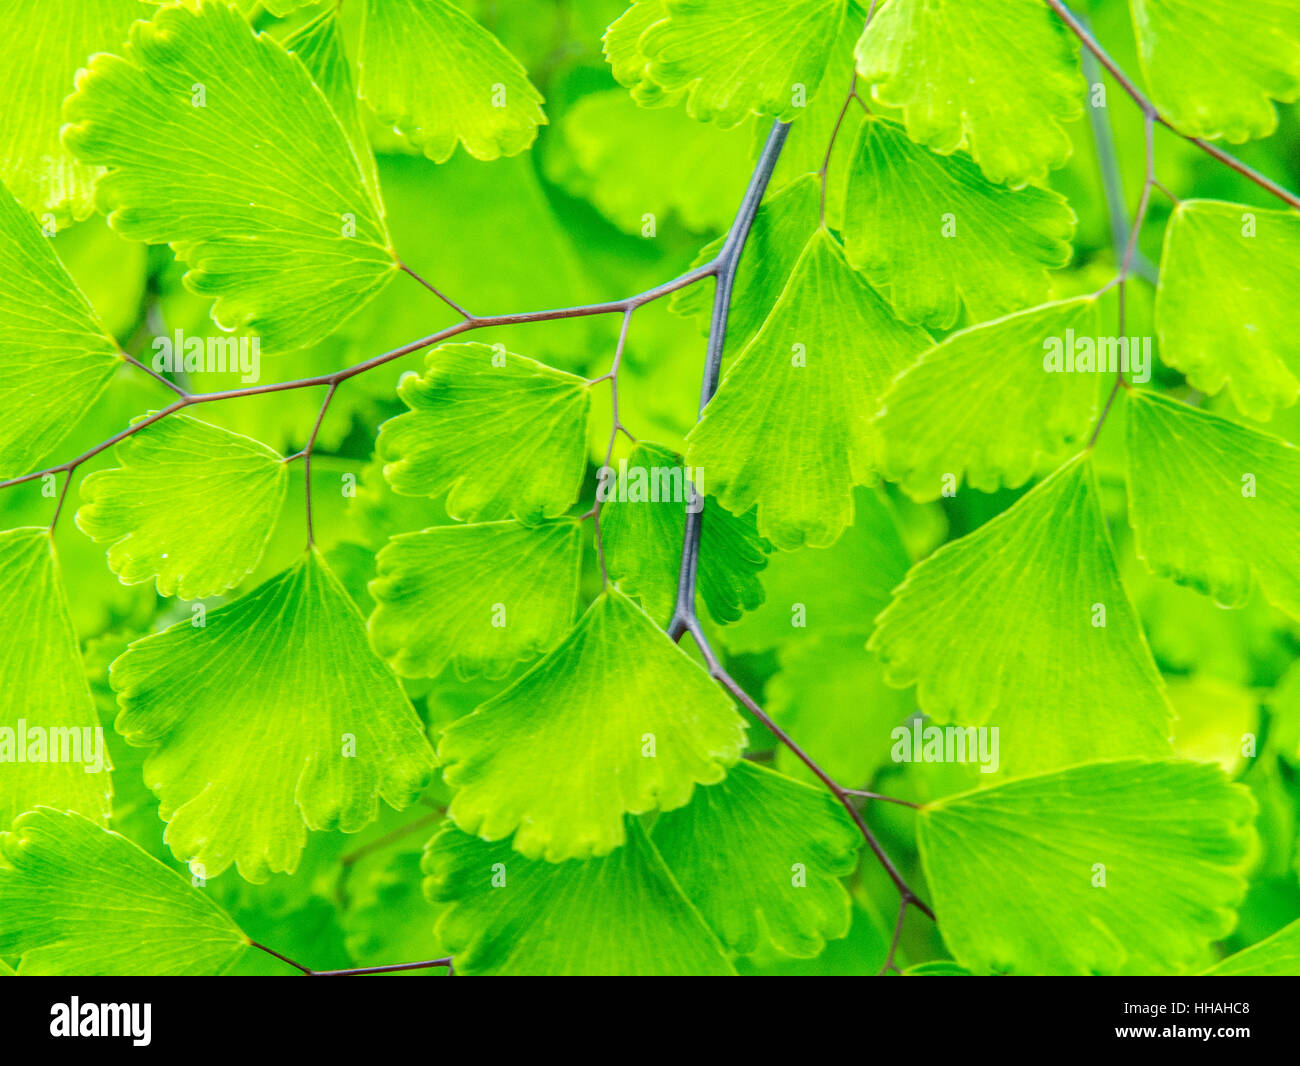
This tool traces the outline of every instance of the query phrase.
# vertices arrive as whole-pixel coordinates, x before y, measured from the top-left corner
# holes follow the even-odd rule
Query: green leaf
[[[827,224],[833,231],[842,230],[845,197],[853,148],[859,127],[866,118],[866,109],[851,101],[846,112],[847,83],[855,74],[854,49],[862,30],[864,11],[854,8],[858,0],[853,0],[841,24],[832,47],[825,75],[816,93],[809,95],[806,106],[790,126],[779,158],[768,187],[769,197],[804,175],[819,173],[826,159],[828,144],[832,149],[826,176],[825,216]],[[750,124],[751,165],[761,154],[771,130],[770,124],[756,120]],[[805,217],[809,231],[821,212],[819,202]]]
[[[902,109],[908,136],[944,155],[966,146],[989,180],[1014,186],[1045,179],[1049,170],[1062,166],[1071,154],[1071,140],[1063,126],[1081,115],[1084,82],[1079,73],[1078,44],[1042,0],[890,0],[878,9],[856,47],[857,67],[878,103]]]
[[[741,256],[732,295],[725,348],[727,360],[744,350],[758,332],[785,289],[810,239],[816,231],[820,183],[815,175],[808,174],[786,186],[760,206]],[[703,331],[707,331],[712,312],[713,285],[695,284],[672,295],[670,305],[675,312],[696,318]],[[691,266],[700,266],[712,260],[721,250],[724,238],[719,238],[702,249]]]
[[[684,894],[636,819],[627,821],[626,844],[605,857],[553,864],[525,859],[506,842],[487,843],[447,825],[431,841],[424,857],[425,891],[431,901],[447,905],[436,930],[439,939],[454,955],[457,975],[727,975],[735,974],[715,936]]]
[[[250,943],[229,916],[200,891],[124,837],[104,829],[76,813],[40,808],[16,818],[11,830],[0,835],[0,954],[22,956],[21,975],[182,976],[219,974],[231,968]]]
[[[377,605],[368,625],[374,647],[404,677],[435,677],[452,661],[460,677],[504,677],[516,663],[534,658],[554,646],[570,629],[577,606],[582,554],[581,528],[576,521],[564,520],[531,527],[512,521],[436,527],[393,537],[377,556],[377,577],[369,587]]]
[[[870,634],[874,617],[888,604],[892,589],[902,580],[911,562],[901,539],[894,510],[880,490],[857,489],[855,496],[853,525],[828,549],[809,548],[772,555],[761,579],[765,592],[764,602],[725,634],[726,645],[735,651],[752,652],[827,636],[855,636],[864,639]]]
[[[828,940],[840,939],[849,932],[852,904],[840,879],[855,870],[861,837],[841,806],[822,788],[814,788],[742,760],[718,784],[698,790],[690,805],[662,815],[654,826],[653,840],[683,889],[727,947],[743,955],[752,954],[765,939],[790,956],[809,958],[820,953]]]
[[[561,152],[549,152],[545,158],[548,174],[572,195],[588,199],[601,213],[627,234],[652,237],[664,220],[675,213],[685,227],[694,231],[718,231],[727,228],[743,195],[746,177],[751,168],[746,130],[723,131],[691,120],[679,109],[648,109],[639,107],[619,88],[585,95],[566,111],[556,127],[571,157],[567,168]]]
[[[439,747],[446,784],[456,790],[448,812],[462,830],[496,841],[515,833],[513,846],[524,855],[553,862],[607,853],[625,843],[625,814],[677,808],[688,802],[696,784],[716,784],[744,750],[745,725],[722,690],[628,598],[610,588],[595,601],[564,642],[507,689],[444,731]]]
[[[667,92],[652,80],[649,73],[649,58],[641,48],[641,38],[649,27],[665,19],[667,15],[663,0],[633,0],[632,6],[610,25],[602,38],[603,50],[616,80],[629,89],[634,100],[645,108],[669,106],[678,102],[685,93],[685,89]]]
[[[270,14],[277,17],[285,17],[302,8],[318,1],[316,0],[234,0],[237,7],[247,15],[254,11],[260,5]]]
[[[6,117],[0,128],[0,177],[24,207],[37,215],[51,209],[61,223],[88,218],[94,211],[93,183],[100,170],[75,160],[59,141],[62,100],[74,90],[75,75],[91,55],[114,48],[124,41],[132,21],[149,17],[155,8],[142,0],[83,0],[79,3],[51,5],[43,0],[10,0],[5,11],[6,32],[0,43],[0,68],[8,72],[0,89],[0,112]]]
[[[779,653],[780,670],[768,682],[765,690],[767,711],[835,780],[854,787],[867,785],[878,769],[889,763],[894,731],[917,709],[914,692],[888,686],[878,657],[864,650],[862,636],[812,637],[786,645]],[[780,771],[811,783],[817,780],[792,751],[780,746],[776,758]],[[868,626],[872,612],[863,610],[859,618]]]
[[[427,785],[435,763],[419,720],[393,674],[368,649],[363,618],[315,548],[297,564],[246,596],[208,613],[202,628],[187,621],[133,643],[112,666],[111,681],[122,708],[116,728],[132,745],[153,747],[145,765],[146,779],[159,795],[161,816],[169,823],[165,839],[178,859],[200,865],[209,878],[235,863],[246,880],[261,883],[273,872],[293,872],[306,839],[306,829],[356,832],[377,816],[379,796],[396,809],[411,803]]]
[[[1155,308],[1161,360],[1183,373],[1195,388],[1212,395],[1227,387],[1238,410],[1252,419],[1267,420],[1274,408],[1292,405],[1300,391],[1300,306],[1294,295],[1300,287],[1300,214],[1209,200],[1185,200],[1178,204],[1166,229]]]
[[[670,93],[687,91],[687,112],[695,118],[730,129],[754,112],[787,122],[797,118],[820,84],[846,4],[844,0],[663,0],[664,19],[650,24],[639,37],[637,46],[648,62],[647,76]]]
[[[546,118],[541,108],[542,97],[529,80],[523,65],[490,33],[449,0],[365,0],[359,59],[361,95],[383,121],[396,127],[435,162],[446,162],[460,142],[472,157],[491,160],[529,150]]]
[[[114,451],[120,466],[92,473],[81,482],[82,505],[76,515],[77,526],[97,543],[109,543],[108,565],[126,585],[156,580],[158,594],[191,600],[219,594],[238,584],[257,567],[280,514],[289,474],[280,456],[259,442],[178,413],[119,443]]]
[[[344,47],[336,7],[330,7],[299,27],[284,39],[284,49],[298,56],[332,108],[360,165],[363,178],[377,203],[381,203],[375,156],[364,128],[351,66]]]
[[[1001,762],[1010,773],[1043,770],[1099,758],[1167,754],[1170,713],[1159,674],[1119,577],[1101,510],[1094,475],[1086,454],[1071,461],[997,517],[914,566],[882,615],[868,645],[884,662],[888,682],[899,686],[917,684],[919,707],[937,722],[997,726],[1000,733]]]
[[[724,376],[719,390],[688,437],[687,465],[701,468],[724,508],[741,515],[757,505],[759,532],[782,549],[831,545],[853,520],[853,485],[874,483],[877,445],[869,417],[891,377],[927,345],[927,334],[897,321],[882,300],[849,267],[837,242],[824,230],[819,230],[808,244],[784,292],[763,327]]]
[[[30,473],[39,459],[58,446],[100,395],[120,364],[118,347],[97,320],[93,310],[31,218],[4,188],[0,185],[0,364],[5,368],[0,380],[0,477]]]
[[[189,269],[184,282],[198,295],[216,298],[211,315],[223,329],[256,329],[266,350],[292,350],[320,341],[381,288],[397,269],[377,197],[369,190],[343,127],[301,62],[268,35],[256,33],[232,7],[211,2],[197,9],[178,4],[161,8],[151,22],[136,23],[122,56],[96,55],[66,106],[65,142],[80,161],[109,167],[97,184],[98,201],[114,228],[128,239],[169,244]],[[197,144],[203,151],[184,151],[183,146]]]
[[[1049,272],[1069,262],[1075,217],[1063,196],[1031,185],[1015,191],[986,180],[965,151],[941,156],[912,142],[897,124],[873,116],[862,124],[852,159],[844,222],[846,257],[892,305],[902,320],[932,328],[948,329],[956,323],[964,305],[972,322],[981,322],[1044,300],[1050,288]]]
[[[1203,972],[1200,976],[1300,976],[1300,921],[1295,921],[1263,940],[1226,958]]]
[[[108,759],[70,614],[68,599],[48,529],[20,528],[0,532],[0,631],[14,636],[0,645],[0,689],[5,695],[0,720],[0,825],[7,825],[20,813],[41,804],[69,809],[107,822],[112,791]],[[95,772],[95,750],[103,756],[102,766]]]
[[[609,485],[599,520],[608,571],[623,591],[638,598],[649,616],[664,627],[669,623],[675,604],[690,481],[676,454],[657,444],[639,443],[621,469],[609,468]],[[697,589],[711,617],[721,624],[731,623],[763,602],[763,590],[757,574],[766,566],[768,545],[757,533],[753,513],[736,517],[705,495]]]
[[[1152,100],[1164,118],[1187,137],[1224,138],[1233,144],[1271,135],[1277,127],[1277,116],[1271,100],[1290,102],[1300,98],[1300,10],[1292,0],[1256,0],[1246,5],[1237,0],[1130,0],[1143,70]]]
[[[1247,789],[1229,782],[1219,766],[1189,762],[1133,760],[1090,764],[946,798],[923,809],[918,822],[919,847],[943,937],[959,963],[977,972],[1040,974],[1178,973],[1194,963],[1210,944],[1230,932],[1246,884],[1240,872],[1251,842],[1254,804]]]
[[[591,403],[587,380],[484,343],[443,344],[428,354],[424,375],[404,375],[397,392],[410,411],[382,424],[376,445],[387,479],[398,494],[432,496],[447,493],[447,511],[453,518],[470,521],[499,519],[511,515],[530,523],[561,515],[577,500],[586,466],[586,423]]]
[[[1049,372],[1050,342],[1059,342],[1064,352],[1072,352],[1073,336],[1092,339],[1101,335],[1095,298],[1081,297],[1040,306],[961,331],[925,351],[885,394],[877,423],[883,473],[917,499],[930,500],[955,492],[963,476],[971,487],[986,492],[1023,485],[1043,464],[1082,444],[1096,412],[1100,375],[1094,372]]]
[[[1128,466],[1129,516],[1135,532],[1137,552],[1154,572],[1198,589],[1226,607],[1244,607],[1256,582],[1269,601],[1300,618],[1300,451],[1287,442],[1151,392],[1130,392],[1134,404],[1128,418]]]

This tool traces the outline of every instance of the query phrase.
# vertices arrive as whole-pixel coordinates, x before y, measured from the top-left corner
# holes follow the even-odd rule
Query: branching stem
[[[1188,141],[1261,188],[1295,208],[1300,209],[1300,197],[1281,186],[1235,157],[1206,140],[1182,133],[1160,113],[1152,102],[1123,71],[1089,31],[1078,16],[1073,13],[1062,0],[1045,0],[1086,48],[1110,74],[1126,93],[1130,96],[1149,119]]]
[[[449,956],[431,960],[382,966],[323,971],[315,971],[262,944],[250,940],[249,945],[299,970],[303,975],[314,976],[354,976],[400,972],[439,967],[447,967],[450,973],[453,963],[453,958]]]

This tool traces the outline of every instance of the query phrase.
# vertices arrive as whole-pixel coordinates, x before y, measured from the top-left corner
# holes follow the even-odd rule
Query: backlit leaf
[[[1234,143],[1271,134],[1278,126],[1272,100],[1293,101],[1300,97],[1300,8],[1290,0],[1254,0],[1246,5],[1237,0],[1130,0],[1143,69],[1154,105],[1180,132],[1192,137],[1223,138]]]
[[[815,957],[827,942],[849,933],[850,899],[839,879],[854,871],[861,837],[844,810],[823,788],[813,788],[743,760],[730,770],[721,783],[698,790],[690,805],[660,816],[654,828],[653,840],[684,891],[695,904],[726,946],[741,954],[752,954],[766,938],[785,953],[798,957]]]
[[[414,800],[429,781],[435,762],[419,720],[395,677],[369,650],[362,616],[315,548],[297,564],[244,597],[208,613],[202,627],[187,621],[133,643],[110,671],[122,710],[116,728],[131,744],[153,748],[145,764],[146,780],[158,793],[169,846],[178,859],[196,864],[211,878],[236,862],[242,876],[255,883],[296,868],[308,829],[356,832],[377,816],[379,798],[400,809]]]
[[[921,811],[918,832],[920,848],[944,939],[958,961],[974,971],[1043,974],[1165,973],[1185,971],[1210,944],[1230,932],[1246,885],[1240,871],[1251,840],[1254,805],[1246,789],[1230,783],[1218,766],[1178,761],[1093,763],[942,799]]]
[[[281,457],[261,443],[184,415],[174,414],[116,445],[115,453],[120,466],[94,472],[81,482],[82,505],[75,516],[79,528],[98,543],[108,543],[108,565],[127,585],[155,580],[159,595],[196,599],[218,594],[234,586],[255,569],[279,517],[289,475]]]
[[[490,33],[450,0],[366,0],[359,59],[361,95],[382,119],[402,131],[436,163],[450,158],[459,141],[471,156],[485,161],[515,155],[530,148],[545,117],[540,106],[542,99],[520,62]]]
[[[121,363],[117,345],[104,331],[88,303],[33,220],[0,185],[0,364],[4,369],[0,377],[0,475],[13,476],[31,472],[37,461],[60,443],[103,390]]]
[[[44,807],[21,815],[0,838],[0,954],[22,956],[20,975],[182,976],[219,974],[231,968],[250,943],[235,923],[199,889],[122,836],[99,827],[79,814]]]
[[[0,720],[0,825],[7,825],[20,813],[42,804],[77,811],[92,819],[107,821],[112,791],[108,760],[69,609],[68,598],[49,532],[42,528],[19,528],[0,532],[0,631],[23,638],[6,640],[0,647],[0,689],[4,694]]]
[[[447,513],[460,520],[494,520],[512,515],[528,523],[562,514],[577,499],[586,463],[586,422],[591,400],[586,380],[484,343],[444,344],[428,354],[424,375],[407,374],[399,386],[399,396],[411,410],[383,424],[377,442],[378,455],[385,460],[384,474],[396,492],[406,495],[447,496]]]
[[[1166,229],[1155,312],[1162,361],[1184,373],[1191,385],[1212,395],[1227,387],[1236,407],[1250,418],[1267,419],[1275,407],[1289,407],[1300,393],[1300,305],[1294,295],[1300,288],[1300,214],[1293,211],[1276,211],[1211,200],[1184,200],[1178,205]]]
[[[1300,451],[1286,442],[1155,393],[1132,392],[1133,406],[1128,419],[1128,490],[1137,551],[1154,571],[1205,592],[1224,606],[1244,606],[1256,582],[1270,601],[1300,618]]]
[[[670,93],[687,90],[687,110],[693,117],[729,128],[755,113],[786,121],[796,118],[821,81],[847,0],[662,0],[665,19],[651,23],[639,37],[638,48],[648,61],[648,77]]]
[[[1002,766],[1017,774],[1100,758],[1167,754],[1170,713],[1161,680],[1119,577],[1099,504],[1095,480],[1087,456],[1079,456],[1029,492],[1005,512],[959,540],[945,545],[912,569],[879,620],[868,647],[880,655],[890,684],[916,684],[920,709],[937,722],[998,727]]]
[[[970,321],[981,322],[1044,300],[1049,292],[1049,270],[1064,266],[1069,258],[1075,216],[1061,195],[1033,186],[1014,191],[986,179],[963,150],[944,157],[914,143],[892,122],[873,117],[862,124],[854,153],[845,210],[844,234],[847,257],[890,302],[900,319],[933,328],[950,329],[965,307]]]
[[[1044,178],[1049,170],[1062,166],[1071,152],[1071,142],[1063,126],[1080,115],[1085,85],[1079,73],[1078,44],[1042,0],[890,0],[879,7],[857,46],[857,67],[878,102],[901,109],[910,138],[946,155],[966,146],[989,180],[1017,186]]]
[[[426,896],[445,907],[436,929],[440,941],[454,954],[457,975],[728,975],[734,972],[715,936],[685,896],[636,819],[628,820],[625,844],[604,857],[553,864],[525,858],[503,841],[489,844],[448,825],[430,843],[423,862]]]
[[[446,783],[456,790],[448,812],[463,831],[498,841],[514,833],[513,846],[525,855],[553,862],[607,853],[625,843],[625,814],[680,807],[690,800],[694,786],[717,783],[743,750],[745,726],[722,690],[627,597],[611,587],[597,599],[564,642],[514,684],[444,731],[439,747]]]
[[[1016,487],[1028,480],[1044,461],[1081,445],[1095,414],[1101,376],[1094,370],[1047,369],[1056,346],[1070,354],[1077,336],[1094,346],[1100,331],[1095,298],[1083,297],[1037,307],[960,331],[927,350],[884,394],[877,422],[884,476],[900,483],[915,499],[930,500],[955,492],[963,477],[972,488],[988,492],[1001,486]]]
[[[104,54],[94,58],[66,107],[65,142],[80,161],[109,168],[97,183],[98,202],[119,234],[134,240],[168,244],[187,266],[186,283],[198,295],[216,298],[212,316],[224,329],[255,329],[267,350],[293,350],[323,339],[385,284],[396,269],[378,199],[366,183],[342,126],[302,63],[268,35],[256,33],[232,7],[210,0],[161,7],[151,22],[136,23],[121,56]]]
[[[518,662],[531,659],[555,645],[572,625],[577,604],[582,545],[580,526],[574,521],[552,522],[530,528],[512,520],[478,524],[440,526],[393,537],[376,558],[377,577],[369,587],[377,605],[368,625],[376,650],[402,675],[435,677],[452,660],[461,676],[503,677]]]
[[[652,619],[666,627],[675,603],[690,482],[676,454],[656,444],[639,443],[627,460],[625,470],[610,468],[610,497],[602,506],[600,522],[608,572],[622,590],[638,598]],[[689,506],[703,505],[706,515],[703,521],[697,586],[700,597],[714,621],[730,624],[763,602],[763,589],[757,575],[767,563],[765,550],[771,548],[757,533],[753,514],[736,516],[710,500],[706,497]]]
[[[895,319],[886,304],[849,267],[838,244],[824,229],[811,239],[776,307],[753,340],[726,373],[718,391],[688,438],[687,465],[704,469],[710,487],[725,508],[740,515],[757,505],[759,532],[782,549],[832,544],[853,519],[853,486],[876,481],[877,445],[870,417],[892,376],[928,345],[928,335]]]

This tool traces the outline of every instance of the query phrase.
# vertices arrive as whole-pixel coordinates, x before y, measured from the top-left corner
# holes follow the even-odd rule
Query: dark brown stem
[[[459,304],[446,295],[439,289],[411,268],[403,261],[399,259],[398,264],[401,270],[407,274],[432,293],[448,306],[459,314],[466,320],[470,320],[474,317]]]
[[[454,960],[451,956],[430,960],[373,967],[367,967],[325,971],[315,971],[262,944],[249,940],[250,945],[298,970],[306,976],[357,976],[361,975],[400,972],[444,966],[450,969]]]
[[[326,413],[338,387],[337,382],[330,385],[319,411],[308,440],[301,454],[304,461],[304,473],[307,539],[308,549],[314,542],[314,534],[312,500],[311,462],[317,438]]]
[[[1047,0],[1048,4],[1081,42],[1096,58],[1149,119],[1188,141],[1250,181],[1295,208],[1300,209],[1300,198],[1235,157],[1209,142],[1183,133],[1162,116],[1151,101],[1124,73],[1077,16],[1073,14],[1062,0]]]
[[[915,906],[929,918],[934,919],[934,913],[911,889],[852,801],[854,793],[842,787],[778,725],[770,717],[743,689],[722,666],[697,621],[693,620],[686,626],[703,657],[710,674],[808,768],[828,789],[846,810],[871,850],[898,890],[905,906]]]
[[[319,386],[336,386],[346,380],[409,354],[422,350],[463,333],[477,329],[615,313],[626,313],[714,274],[719,270],[719,260],[714,260],[660,285],[622,300],[540,311],[477,317],[463,321],[339,371],[295,380],[210,393],[186,393],[173,403],[151,414],[69,461],[0,482],[0,490],[42,477],[47,473],[70,472],[89,459],[117,443],[180,410],[205,403]]]

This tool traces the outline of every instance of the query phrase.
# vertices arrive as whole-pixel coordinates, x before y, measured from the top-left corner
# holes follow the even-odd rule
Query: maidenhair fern
[[[1300,630],[1300,422],[1300,199],[1295,194],[1300,8],[1290,0],[1097,0],[1087,21],[1059,0],[636,0],[561,5],[430,0],[12,2],[0,56],[0,630],[0,973],[84,975],[448,970],[464,975],[827,973],[1299,973],[1295,906]]]

